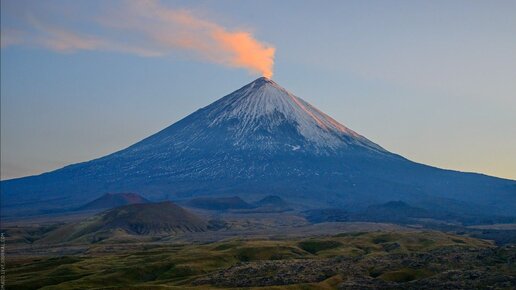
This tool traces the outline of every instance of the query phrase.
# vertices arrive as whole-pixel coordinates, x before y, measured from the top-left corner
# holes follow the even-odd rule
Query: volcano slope
[[[498,215],[510,215],[516,212],[516,181],[476,174],[445,170],[413,162],[388,151],[333,119],[305,101],[295,96],[270,79],[260,78],[201,109],[163,130],[125,149],[101,158],[69,166],[44,174],[1,182],[2,216],[27,215],[61,211],[84,204],[106,192],[139,192],[149,200],[184,199],[202,196],[239,196],[245,199],[256,200],[267,195],[276,195],[290,202],[314,208],[331,206],[346,209],[355,209],[396,200],[402,201],[428,210],[449,211],[459,214]]]

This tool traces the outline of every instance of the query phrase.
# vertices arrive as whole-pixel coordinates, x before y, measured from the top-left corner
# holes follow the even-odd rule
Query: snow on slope
[[[239,124],[235,134],[236,138],[245,139],[245,136],[252,133],[265,125],[269,132],[272,132],[285,121],[295,125],[300,135],[319,148],[328,148],[335,149],[352,144],[380,151],[385,151],[383,148],[344,126],[308,103],[292,94],[268,78],[262,77],[207,107],[213,107],[209,114],[211,120],[210,127],[216,126],[232,119],[239,119]],[[299,150],[299,145],[292,144],[292,151]]]

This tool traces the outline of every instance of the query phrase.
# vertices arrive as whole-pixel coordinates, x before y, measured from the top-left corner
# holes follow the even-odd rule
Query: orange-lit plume
[[[33,9],[29,6],[24,7],[29,10],[23,14],[31,16],[24,19],[18,19],[31,29],[21,31],[2,27],[2,47],[14,45],[26,45],[43,47],[59,52],[71,52],[79,50],[97,50],[121,52],[135,54],[146,57],[164,57],[168,55],[176,55],[204,60],[232,67],[243,68],[254,74],[260,74],[268,78],[272,77],[273,71],[275,48],[254,38],[250,31],[238,30],[231,31],[216,23],[194,15],[191,11],[172,9],[162,4],[157,0],[139,0],[134,1],[110,2],[121,4],[116,6],[106,4],[101,15],[96,15],[92,17],[70,17],[67,25],[59,24],[54,19],[66,19],[66,15],[59,14],[59,8],[56,15],[49,14]],[[75,25],[76,18],[86,22]]]
[[[221,42],[221,46],[225,48],[232,53],[232,57],[228,61],[230,65],[238,67],[244,67],[250,70],[260,72],[264,77],[271,78],[273,74],[273,69],[275,48],[266,46],[256,41],[248,32],[230,33],[223,31],[214,33],[214,38]]]
[[[244,31],[229,31],[216,23],[196,17],[190,12],[185,10],[176,10],[165,7],[155,0],[130,2],[132,14],[139,14],[146,19],[135,25],[140,28],[146,28],[146,32],[152,36],[154,40],[170,48],[179,48],[193,52],[205,59],[228,66],[244,68],[254,73],[258,73],[269,78],[272,77],[273,71],[275,48],[269,45],[260,42],[254,38],[250,32]],[[149,25],[153,21],[157,25]]]

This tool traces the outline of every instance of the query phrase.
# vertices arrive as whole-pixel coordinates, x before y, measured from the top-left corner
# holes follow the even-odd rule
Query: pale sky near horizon
[[[275,49],[273,79],[288,90],[309,102],[345,125],[389,150],[417,162],[439,167],[516,179],[516,1],[361,1],[149,1],[151,6],[129,1],[49,1],[1,0],[1,179],[6,179],[42,173],[70,164],[94,159],[124,148],[164,128],[202,107],[254,80],[270,67],[271,48]],[[258,59],[247,59],[250,49],[264,54]],[[213,51],[211,41],[221,41],[221,49]],[[231,52],[243,53],[241,60],[227,56]],[[218,36],[208,41],[202,37]]]

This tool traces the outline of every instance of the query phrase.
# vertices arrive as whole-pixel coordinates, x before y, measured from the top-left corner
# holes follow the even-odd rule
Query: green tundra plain
[[[509,245],[497,246],[491,241],[427,230],[380,230],[368,232],[348,232],[331,235],[273,238],[269,237],[231,238],[219,241],[186,243],[155,238],[155,242],[128,236],[118,236],[95,243],[77,243],[45,245],[36,243],[30,244],[18,237],[15,243],[15,235],[21,233],[20,229],[11,228],[6,231],[18,249],[7,257],[7,269],[6,278],[11,289],[243,289],[417,289],[423,286],[428,289],[485,289],[489,288],[512,289],[516,282],[516,247]]]

